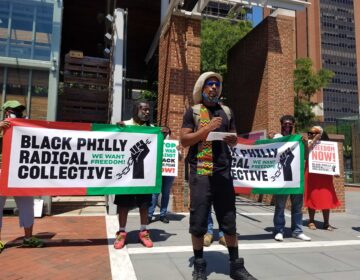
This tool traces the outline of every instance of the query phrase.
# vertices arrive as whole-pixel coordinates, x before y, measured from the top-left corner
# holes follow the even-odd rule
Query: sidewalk
[[[163,279],[192,280],[192,250],[188,226],[188,214],[170,215],[170,224],[164,224],[158,221],[149,225],[155,248],[146,248],[139,244],[137,238],[139,223],[138,211],[134,211],[129,214],[127,229],[129,233],[127,246],[121,250],[113,249],[114,234],[118,227],[116,216],[104,216],[102,212],[95,216],[59,216],[46,217],[36,220],[34,232],[46,242],[47,247],[39,249],[25,249],[16,247],[20,242],[17,238],[24,233],[19,229],[17,217],[4,217],[3,239],[9,241],[10,247],[4,250],[0,257],[1,264],[0,279],[93,279],[146,280]],[[312,231],[304,227],[305,233],[313,238],[311,242],[303,242],[290,237],[290,230],[286,233],[284,242],[275,242],[272,235],[273,207],[249,201],[243,198],[237,198],[237,226],[239,234],[239,254],[245,258],[246,268],[259,279],[302,279],[347,279],[359,279],[360,269],[360,188],[347,188],[346,195],[348,212],[331,214],[331,224],[338,228],[333,233],[320,229]],[[208,280],[229,279],[227,249],[215,242],[204,251],[208,264]],[[287,226],[290,226],[289,214],[287,216]],[[321,214],[317,214],[318,221],[322,219]],[[305,213],[304,224],[307,217]]]

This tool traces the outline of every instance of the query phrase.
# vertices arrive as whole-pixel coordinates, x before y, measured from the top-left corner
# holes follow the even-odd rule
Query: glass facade
[[[2,102],[8,100],[15,99],[27,106],[27,114],[29,118],[43,120],[47,120],[47,113],[49,92],[57,94],[57,84],[51,81],[55,75],[58,65],[58,53],[53,51],[59,49],[60,33],[58,30],[54,33],[54,24],[58,25],[60,30],[61,25],[54,19],[54,15],[61,15],[62,1],[52,0],[0,0],[0,88],[2,95]],[[48,87],[52,87],[51,91]]]
[[[323,100],[324,122],[334,122],[339,118],[354,116],[359,115],[358,88],[357,76],[356,53],[354,11],[354,5],[353,0],[320,0],[321,41],[322,62],[322,66],[333,71],[335,75],[330,84],[323,90],[324,96]]]
[[[30,59],[43,60],[47,61],[50,60],[51,44],[54,4],[35,1],[20,1],[8,0],[0,2],[0,56],[12,57]]]

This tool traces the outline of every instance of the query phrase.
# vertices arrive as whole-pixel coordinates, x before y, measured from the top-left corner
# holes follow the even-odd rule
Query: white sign
[[[314,173],[330,175],[339,175],[340,173],[339,163],[338,148],[338,142],[322,141],[318,141],[310,152],[309,155],[309,172]]]
[[[163,156],[162,163],[162,176],[177,176],[178,174],[178,153],[177,146],[179,145],[179,141],[175,140],[164,140]]]

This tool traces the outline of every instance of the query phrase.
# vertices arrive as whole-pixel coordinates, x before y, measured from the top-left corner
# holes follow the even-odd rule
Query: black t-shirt
[[[212,141],[213,165],[213,173],[225,172],[229,172],[231,164],[231,156],[230,151],[227,145],[224,141]],[[222,123],[220,127],[213,131],[219,132],[223,132],[236,131],[235,124],[233,117],[233,113],[231,110],[231,118],[229,121],[228,117],[220,105],[217,105],[213,107],[207,107],[209,114],[210,120],[214,115],[222,117]],[[198,152],[198,145],[200,142],[192,146],[190,146],[189,151],[187,156],[190,167],[190,171],[196,173],[197,160],[196,156]],[[193,114],[193,110],[190,106],[184,114],[182,128],[189,128],[195,131],[196,127]]]

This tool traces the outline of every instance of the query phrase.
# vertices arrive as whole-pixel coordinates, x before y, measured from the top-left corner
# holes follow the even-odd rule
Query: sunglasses
[[[306,133],[309,135],[307,136],[312,136],[317,134],[319,133],[315,133],[310,131]]]
[[[209,81],[204,84],[207,86],[212,87],[214,84],[216,87],[220,87],[221,83],[219,82],[211,81]]]

